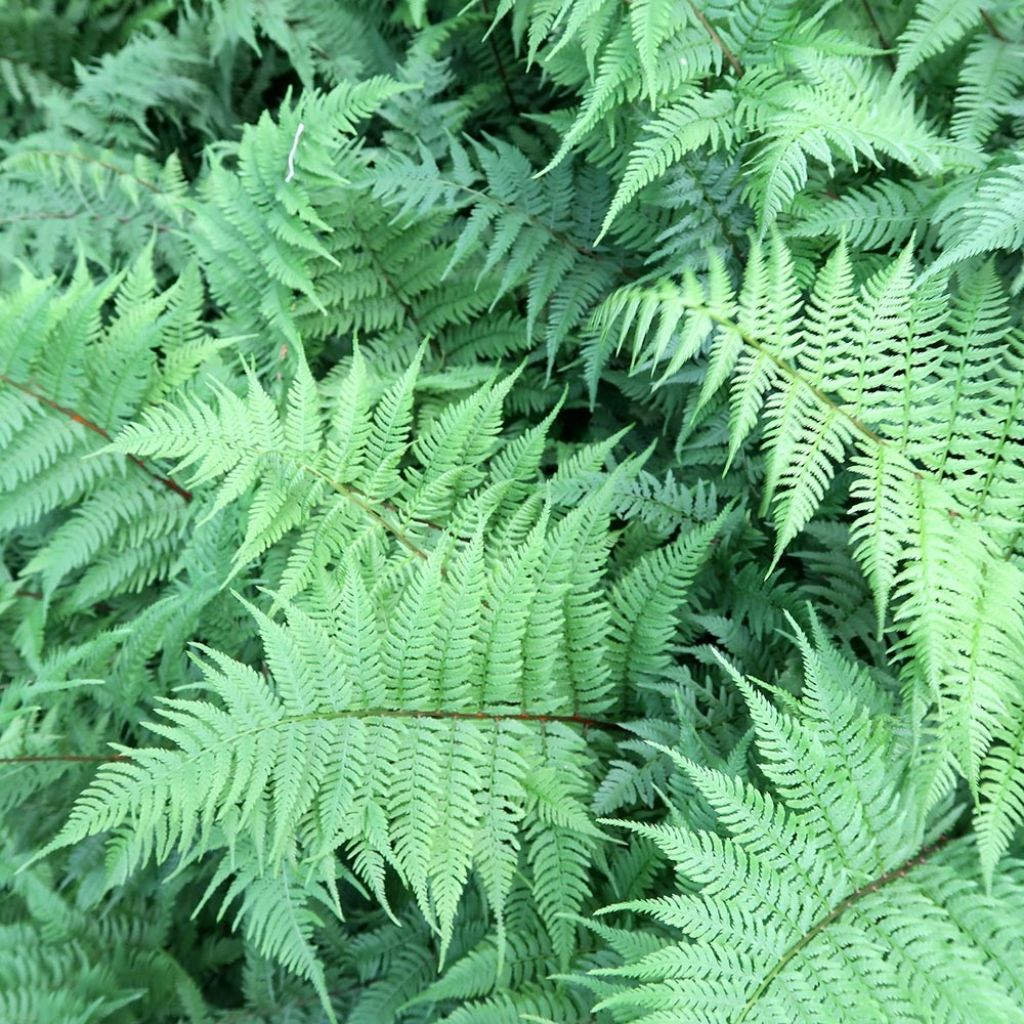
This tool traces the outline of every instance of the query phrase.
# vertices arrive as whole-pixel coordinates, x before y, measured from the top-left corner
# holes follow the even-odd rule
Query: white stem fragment
[[[295,173],[294,160],[299,142],[305,127],[303,122],[299,122],[293,140],[287,159],[287,174],[284,180],[286,184],[293,179]]]

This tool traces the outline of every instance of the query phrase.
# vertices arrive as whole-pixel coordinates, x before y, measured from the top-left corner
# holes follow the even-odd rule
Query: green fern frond
[[[915,7],[915,14],[894,44],[898,57],[895,74],[897,80],[903,79],[925,61],[955,44],[971,30],[980,26],[982,7],[980,0],[921,0]]]
[[[222,901],[219,917],[236,901],[241,901],[234,924],[244,923],[245,932],[262,956],[280,963],[289,971],[312,984],[329,1022],[337,1022],[328,991],[324,968],[314,942],[314,931],[323,922],[310,905],[316,897],[326,907],[330,907],[330,897],[323,888],[310,886],[294,868],[279,874],[268,874],[260,868],[257,851],[242,849],[234,859],[222,861],[207,890],[205,898],[226,881],[230,881]]]
[[[686,154],[707,145],[712,150],[732,145],[734,102],[732,94],[724,89],[709,94],[687,97],[661,112],[658,118],[647,127],[648,138],[641,140],[632,153],[626,171],[606,215],[598,238],[599,242],[620,212],[646,185],[664,176],[669,166],[680,161]]]
[[[82,269],[65,292],[57,293],[46,283],[27,278],[19,299],[5,304],[6,333],[0,341],[0,381],[5,409],[5,463],[0,485],[5,494],[2,524],[8,537],[66,509],[72,514],[50,520],[50,529],[21,572],[26,579],[39,572],[48,599],[67,576],[87,570],[63,596],[69,609],[89,604],[94,583],[100,583],[105,596],[138,590],[169,571],[169,552],[192,521],[189,492],[130,452],[128,460],[110,453],[97,453],[98,446],[141,408],[163,378],[156,352],[176,332],[180,307],[169,308],[178,286],[158,293],[150,265],[151,249],[146,249],[127,276],[115,276],[95,285]],[[113,297],[114,316],[104,318],[103,307]],[[54,352],[55,339],[60,337],[59,352]]]
[[[710,18],[717,24],[721,24],[729,42],[739,57],[746,59],[755,58],[780,39],[785,40],[791,35],[796,24],[800,4],[786,0],[741,0],[735,4],[710,4]],[[724,17],[719,16],[720,9]]]
[[[343,674],[346,643],[340,644],[313,618],[291,609],[288,630],[261,616],[260,620],[273,688],[255,671],[208,651],[207,685],[222,704],[176,699],[166,702],[153,729],[174,744],[169,748],[131,751],[129,762],[104,767],[55,844],[60,846],[131,821],[132,839],[118,851],[125,872],[152,856],[162,861],[174,850],[204,849],[217,826],[233,847],[257,827],[262,868],[278,874],[297,834],[303,835],[304,858],[315,868],[337,846],[351,844],[356,870],[376,889],[373,861],[390,863],[416,892],[426,915],[450,938],[454,907],[472,869],[486,854],[485,873],[519,847],[518,824],[528,813],[527,795],[540,781],[547,743],[530,721],[547,722],[552,741],[570,741],[571,708],[565,716],[523,713],[501,700],[480,706],[471,686],[447,696],[449,707],[438,709],[425,694],[403,694],[403,679],[382,658],[382,677],[367,677],[365,663],[347,662],[353,675]],[[572,846],[571,829],[559,840],[549,840],[547,827],[538,833],[535,843],[561,843],[559,886],[571,862],[586,863],[586,849]],[[512,877],[492,876],[500,910]],[[431,623],[409,624],[399,615],[395,628],[427,629]],[[537,851],[538,871],[545,872],[548,854]],[[391,634],[369,642],[387,651]],[[541,796],[554,777],[534,792]]]
[[[828,202],[815,204],[812,211],[798,218],[790,234],[805,238],[828,238],[837,242],[843,240],[851,247],[870,250],[886,248],[891,251],[906,244],[916,231],[922,231],[927,223],[935,197],[930,187],[914,182],[901,182],[886,180],[878,184],[850,190]]]
[[[99,1021],[128,1022],[140,1013],[154,1021],[186,1020],[197,1024],[207,1018],[209,1006],[175,954],[162,946],[170,913],[170,896],[177,887],[171,882],[164,897],[148,898],[143,887],[124,893],[118,907],[97,915],[94,906],[76,906],[60,888],[52,872],[42,867],[15,876],[11,870],[16,859],[6,835],[0,859],[0,883],[4,892],[5,920],[0,929],[0,1010],[8,1020],[34,1024],[55,1020],[92,1024]]]
[[[1024,173],[1024,158],[1018,153],[1013,153],[1014,161],[980,175],[974,193],[943,220],[940,236],[944,251],[925,271],[926,275],[937,274],[956,264],[980,255],[1002,250],[1016,251],[1024,246],[1024,221],[1021,216],[1020,199]]]
[[[721,515],[650,558],[606,594],[609,516],[621,470],[556,522],[527,497],[518,508],[529,515],[515,531],[488,521],[508,488],[528,483],[532,463],[519,452],[479,472],[498,447],[501,401],[514,379],[486,387],[438,417],[410,448],[408,440],[417,361],[372,406],[362,397],[367,370],[358,355],[326,433],[315,383],[301,366],[279,414],[253,377],[245,400],[223,389],[217,409],[198,402],[154,410],[120,433],[114,447],[179,459],[177,473],[191,466],[195,489],[221,480],[210,509],[225,508],[252,490],[247,537],[235,566],[277,543],[302,509],[313,518],[290,554],[284,580],[293,595],[318,578],[306,611],[277,596],[289,614],[287,628],[253,608],[263,641],[268,676],[206,649],[205,682],[218,701],[172,699],[161,703],[163,720],[150,725],[171,747],[135,750],[100,771],[56,845],[131,824],[118,856],[124,873],[149,859],[202,850],[220,833],[230,845],[253,841],[266,870],[282,871],[298,837],[310,866],[330,864],[330,850],[348,845],[356,873],[383,899],[383,866],[396,869],[447,946],[459,902],[472,872],[479,874],[499,920],[524,842],[538,904],[562,959],[572,952],[572,933],[559,914],[582,906],[595,831],[583,811],[592,781],[578,727],[603,728],[597,717],[612,706],[627,675],[657,666],[655,648],[722,523]],[[332,563],[344,571],[341,584],[320,572]],[[620,608],[623,625],[613,635],[609,623]],[[411,452],[419,467],[399,466]],[[451,525],[423,518],[424,510]]]
[[[728,513],[723,513],[710,523],[698,527],[683,536],[670,547],[655,551],[640,561],[617,586],[612,601],[615,611],[613,676],[634,684],[645,676],[656,677],[667,668],[670,644],[676,629],[675,613],[717,533],[722,529]]]
[[[211,289],[228,311],[255,310],[293,345],[300,345],[296,315],[296,296],[304,297],[307,308],[323,315],[336,308],[341,316],[349,305],[367,305],[356,324],[378,326],[403,316],[402,298],[377,284],[368,295],[356,274],[372,256],[353,259],[342,252],[354,243],[372,254],[374,245],[366,234],[371,228],[352,207],[351,181],[362,173],[359,149],[349,138],[356,124],[370,115],[384,100],[407,87],[393,80],[378,76],[356,84],[343,82],[326,94],[312,93],[282,108],[277,122],[265,114],[257,125],[247,126],[233,154],[238,157],[238,173],[226,169],[222,156],[205,180],[200,203],[194,203],[193,234]],[[248,313],[238,318],[244,332],[259,325]],[[342,239],[334,222],[345,210],[349,216]],[[373,299],[398,307],[385,313]]]
[[[960,140],[980,144],[987,142],[1001,120],[1007,116],[1011,102],[1024,79],[1020,45],[985,33],[977,37],[972,43],[962,65],[951,125],[954,136]]]
[[[1018,862],[1001,864],[995,893],[988,896],[971,868],[975,854],[970,840],[929,836],[918,817],[903,777],[905,762],[885,725],[869,717],[862,700],[874,685],[826,648],[802,642],[805,672],[804,695],[794,711],[782,712],[738,676],[754,722],[760,763],[778,792],[775,797],[667,751],[715,809],[719,827],[698,832],[680,824],[619,823],[651,839],[676,866],[681,891],[608,908],[634,910],[683,935],[681,940],[665,939],[656,950],[596,974],[611,980],[614,991],[598,1005],[624,1020],[655,1021],[685,1009],[695,1020],[745,1022],[790,1019],[795,1007],[810,1020],[854,1015],[884,1022],[916,1017],[954,1022],[968,1005],[974,1020],[1020,1020],[1020,954],[1012,938],[1012,908],[1023,880]],[[952,959],[945,953],[952,942],[962,955]],[[857,683],[852,693],[845,684],[851,672]]]
[[[0,1019],[36,1024],[281,1024],[597,1024],[784,1021],[1022,1022],[1024,876],[1017,862],[1024,824],[1024,338],[1020,316],[1024,10],[1019,0],[733,0],[402,0],[200,0],[0,0],[0,715]]]
[[[959,152],[934,133],[921,120],[907,96],[851,59],[819,58],[806,60],[802,68],[807,83],[791,81],[773,69],[744,77],[737,105],[738,115],[751,128],[762,132],[751,162],[752,179],[750,191],[765,227],[770,226],[808,181],[811,159],[831,170],[834,157],[839,156],[855,168],[863,161],[876,164],[880,155],[899,161],[919,175],[937,172],[945,162],[971,162],[971,154]]]
[[[450,140],[450,168],[441,169],[430,153],[422,149],[418,163],[398,153],[379,160],[374,175],[374,192],[395,209],[399,224],[440,209],[467,215],[444,272],[446,277],[473,262],[475,287],[502,269],[489,301],[492,309],[514,288],[525,289],[527,337],[531,340],[538,324],[542,324],[550,368],[564,340],[581,323],[620,274],[616,252],[602,253],[592,249],[592,228],[583,215],[587,211],[572,206],[570,199],[581,185],[597,195],[595,205],[600,208],[608,187],[606,176],[586,170],[575,171],[564,165],[536,181],[533,166],[522,152],[502,142],[474,143],[472,153],[480,171],[475,170],[471,154],[455,140]]]

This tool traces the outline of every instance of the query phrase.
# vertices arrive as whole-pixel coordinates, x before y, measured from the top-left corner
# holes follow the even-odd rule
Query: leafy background
[[[0,1018],[20,1022],[224,1021],[481,1022],[1024,1021],[1024,864],[1024,533],[1024,266],[1024,6],[1019,1],[497,0],[493,2],[0,0],[0,631]]]

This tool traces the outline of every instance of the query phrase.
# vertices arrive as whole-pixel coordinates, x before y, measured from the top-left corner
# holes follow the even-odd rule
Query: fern
[[[0,868],[6,910],[4,923],[0,928],[0,1006],[7,1019],[28,1022],[54,1020],[127,1022],[144,1012],[149,1019],[200,1021],[206,1016],[203,998],[174,953],[164,947],[174,885],[170,883],[163,895],[141,889],[125,894],[120,907],[98,919],[62,895],[52,873],[41,867],[26,874],[14,875],[10,850],[5,849]]]
[[[104,596],[137,590],[168,571],[171,549],[191,522],[190,493],[158,469],[140,460],[109,455],[83,460],[165,385],[155,351],[178,334],[195,308],[197,278],[184,276],[171,289],[156,294],[147,250],[124,281],[117,277],[95,284],[81,271],[65,293],[57,295],[49,283],[26,277],[16,299],[6,305],[0,401],[5,408],[4,534],[32,528],[39,519],[81,502],[65,522],[53,521],[25,571],[41,575],[47,600],[61,580],[85,566],[88,570],[62,602],[68,611],[88,605],[93,579],[102,575]],[[116,288],[116,316],[105,325],[100,310]],[[59,357],[51,353],[54,337],[60,337]],[[146,561],[137,558],[141,549],[149,549]],[[199,335],[191,340],[201,348],[205,342]]]
[[[204,683],[220,703],[171,699],[152,728],[174,746],[120,752],[129,762],[102,768],[52,849],[131,824],[131,838],[116,838],[119,871],[128,873],[148,859],[205,850],[216,833],[235,855],[278,873],[295,857],[334,887],[333,849],[348,847],[357,876],[385,903],[384,868],[396,869],[447,946],[469,872],[477,874],[500,921],[522,844],[532,873],[535,896],[559,954],[566,959],[574,941],[558,916],[585,901],[584,873],[597,832],[585,813],[590,757],[577,729],[597,727],[632,672],[644,671],[709,546],[719,521],[698,528],[666,550],[640,562],[606,598],[600,595],[614,477],[558,521],[525,494],[509,507],[506,496],[529,481],[530,461],[493,455],[501,396],[513,381],[483,389],[438,418],[413,447],[421,466],[397,472],[407,441],[416,364],[382,395],[372,415],[361,392],[366,370],[358,355],[322,447],[319,404],[308,371],[298,373],[279,421],[267,394],[252,380],[245,402],[225,391],[217,411],[194,400],[183,409],[159,408],[121,434],[115,446],[179,459],[175,474],[195,465],[190,487],[222,479],[207,516],[256,487],[237,566],[262,554],[305,515],[310,522],[288,554],[277,602],[288,610],[287,629],[253,607],[270,678],[204,647]],[[516,523],[487,522],[504,507],[515,522],[517,504],[527,516]],[[278,954],[288,939],[265,936],[260,948]],[[287,600],[313,583],[306,608]],[[472,468],[490,456],[490,478]],[[253,852],[244,858],[235,848],[245,839]],[[626,628],[609,630],[612,614]]]
[[[1016,1020],[1020,1015],[1020,955],[1013,938],[1013,920],[1021,898],[1021,868],[1017,861],[1004,862],[990,896],[970,870],[974,860],[970,839],[935,837],[935,825],[926,824],[912,799],[913,783],[905,781],[906,756],[883,721],[869,717],[873,683],[827,647],[801,639],[806,678],[800,701],[787,712],[773,705],[749,683],[736,676],[753,719],[761,767],[776,788],[776,797],[666,749],[715,811],[715,828],[693,829],[681,819],[663,824],[621,823],[653,841],[676,867],[680,891],[609,908],[639,912],[682,938],[664,937],[653,950],[595,974],[612,979],[612,990],[598,1004],[625,1020],[656,1021],[682,1010],[705,1022],[791,1019],[794,1013],[820,1019],[851,1014],[880,1022],[915,1017],[939,1020]],[[962,955],[947,956],[952,943]]]
[[[808,180],[810,157],[831,166],[833,154],[840,155],[856,168],[859,160],[876,161],[880,154],[901,162],[920,175],[939,170],[944,145],[916,119],[912,104],[894,86],[886,86],[874,76],[866,75],[854,61],[810,56],[802,63],[807,85],[799,89],[774,74],[745,79],[744,90],[756,90],[753,100],[742,99],[737,110],[747,125],[765,132],[751,164],[755,172],[754,199],[764,224],[770,225]],[[948,152],[945,160],[970,160]]]
[[[731,377],[731,451],[737,451],[761,417],[767,461],[763,508],[771,509],[776,531],[776,561],[820,506],[836,468],[852,453],[852,539],[857,556],[873,586],[880,629],[894,595],[895,652],[907,662],[907,672],[945,710],[945,734],[957,747],[962,770],[974,786],[987,751],[1003,759],[992,744],[994,719],[1016,706],[1016,681],[1002,652],[1023,637],[1020,604],[1009,594],[1020,591],[1019,568],[1007,555],[1015,543],[1015,512],[1001,503],[1001,481],[1019,478],[1020,454],[1005,425],[1016,420],[1020,341],[1007,322],[1005,299],[989,270],[967,280],[959,300],[949,309],[935,284],[912,295],[909,250],[856,289],[845,248],[838,249],[819,275],[803,312],[791,286],[793,272],[788,253],[778,242],[767,256],[756,248],[741,291],[734,297],[720,270],[706,290],[693,279],[656,291],[636,287],[610,300],[607,323],[640,324],[634,337],[635,350],[663,360],[678,323],[686,322],[663,377],[710,345],[702,399],[708,401],[710,388]],[[980,445],[982,491],[975,490],[975,469],[962,460],[963,444]],[[920,389],[943,398],[943,404],[910,402],[910,391]],[[983,374],[966,368],[975,361],[994,368],[986,387]],[[967,426],[978,416],[991,417],[982,436]],[[645,335],[657,315],[662,321],[651,339]],[[996,848],[983,851],[988,865],[999,855]],[[873,338],[871,350],[857,348],[863,337]],[[940,445],[934,426],[945,423]],[[966,428],[973,441],[959,441]]]
[[[594,197],[598,209],[607,186],[602,176],[582,170],[574,176],[563,166],[536,182],[532,166],[523,153],[503,143],[491,148],[477,144],[474,149],[481,172],[475,172],[471,155],[455,140],[450,141],[450,171],[441,170],[429,152],[421,152],[419,163],[401,155],[382,158],[375,177],[377,193],[390,205],[397,207],[397,223],[427,216],[440,207],[452,213],[469,209],[469,214],[453,248],[444,275],[478,257],[480,262],[474,281],[477,287],[501,266],[501,274],[491,300],[492,308],[516,286],[526,287],[526,337],[531,340],[538,322],[546,320],[544,338],[550,370],[565,339],[577,328],[620,275],[619,254],[595,251],[590,245],[594,229],[590,207],[570,206],[570,200],[581,190]]]
[[[1022,536],[1024,364],[1019,303],[1023,11],[1019,2],[720,0],[430,0],[200,0],[187,6],[136,0],[7,0],[0,8],[0,650],[0,1017],[14,1021],[404,1024],[1018,1019],[1024,760]]]
[[[383,78],[352,86],[345,82],[323,97],[310,95],[296,109],[285,108],[278,125],[268,116],[244,133],[238,149],[239,173],[216,169],[206,180],[202,205],[196,210],[195,235],[214,295],[222,298],[226,307],[254,311],[239,323],[243,330],[258,329],[261,323],[271,323],[292,345],[300,342],[294,314],[297,296],[306,300],[303,312],[314,310],[323,317],[335,307],[343,317],[347,306],[361,300],[367,311],[353,321],[357,325],[389,324],[403,315],[403,296],[372,286],[369,295],[358,275],[375,256],[366,238],[371,224],[361,224],[355,212],[344,239],[334,237],[329,246],[320,236],[329,232],[322,215],[329,206],[333,218],[350,205],[345,184],[358,165],[356,154],[348,156],[348,176],[333,165],[347,153],[345,138],[356,122],[400,86]],[[350,248],[354,242],[369,253],[342,262],[335,253]],[[329,285],[317,279],[329,271],[333,280]],[[246,292],[237,292],[238,281],[247,281]],[[234,272],[224,273],[226,255]]]
[[[959,138],[985,143],[1008,111],[1008,107],[1021,80],[1020,62],[1015,58],[1015,46],[1006,40],[986,34],[975,40],[963,64],[952,123],[954,134]]]
[[[966,259],[1000,250],[1016,251],[1024,246],[1019,207],[1020,184],[1024,177],[1024,164],[1018,154],[1013,154],[1013,162],[995,169],[979,178],[974,195],[953,214],[944,220],[942,233],[943,253],[929,268],[928,273],[937,273]]]
[[[679,162],[685,154],[709,143],[713,148],[732,143],[731,116],[735,110],[731,94],[723,91],[683,100],[666,111],[649,127],[650,139],[643,142],[634,150],[625,174],[602,226],[602,234],[608,229],[614,219],[643,187],[662,176],[669,165]]]
[[[808,238],[826,238],[836,241],[845,240],[848,245],[867,250],[885,248],[892,252],[905,245],[916,232],[923,233],[934,207],[934,193],[918,184],[887,180],[877,184],[850,191],[825,204],[817,204],[798,220],[792,231],[793,236]]]
[[[928,58],[940,53],[956,42],[972,29],[978,28],[981,20],[982,5],[971,0],[929,0],[918,5],[915,15],[896,41],[898,56],[896,76],[902,79]]]

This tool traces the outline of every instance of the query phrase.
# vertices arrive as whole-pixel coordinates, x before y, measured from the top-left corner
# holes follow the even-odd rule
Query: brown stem
[[[719,48],[738,77],[743,77],[743,66],[707,17],[694,0],[690,0],[690,5],[695,15],[704,27],[713,41]]]
[[[740,327],[738,323],[705,306],[694,306],[709,316],[711,320],[735,331],[743,342],[765,357],[786,377],[805,386],[822,405],[840,415],[849,423],[854,430],[879,447],[890,448],[890,444],[853,414],[847,411],[834,401],[817,386],[803,379],[796,368],[777,355],[753,336]],[[920,479],[922,474],[914,469],[914,475]]]
[[[129,757],[125,755],[72,755],[27,755],[8,757],[0,757],[0,764],[70,762],[68,763],[98,763],[116,761],[129,761]]]
[[[520,111],[511,88],[510,82],[498,47],[492,33],[488,31],[486,37],[496,64],[497,69],[504,88],[510,111],[516,117],[520,116]],[[482,0],[482,8],[486,18],[490,21],[491,13],[489,0]]]
[[[985,23],[988,30],[993,37],[1002,42],[1007,42],[1008,40],[998,27],[994,20],[986,9],[982,8],[980,12],[982,18]]]
[[[393,535],[397,540],[417,557],[424,561],[429,560],[430,554],[419,546],[398,527],[391,523],[375,509],[369,501],[364,499],[363,493],[356,489],[335,481],[328,475],[305,463],[301,468],[325,482],[336,491],[351,501],[384,529]]]
[[[886,36],[869,1],[870,0],[861,0],[862,6],[868,17],[875,31],[881,46],[886,52],[885,56],[892,69],[895,70],[896,66],[896,61],[892,51],[892,45]]]
[[[60,413],[86,429],[109,441],[112,437],[104,428],[72,409],[62,405],[36,391],[32,388],[0,372],[0,381],[19,390],[49,408]],[[177,494],[187,502],[192,500],[193,494],[168,477],[163,476],[149,467],[141,458],[128,453],[127,458],[148,475],[163,486]]]
[[[519,712],[463,712],[446,710],[373,708],[322,712],[288,718],[287,722],[349,718],[370,719],[375,718],[420,719],[455,721],[499,722],[508,721],[548,724],[564,724],[612,732],[629,732],[625,725],[576,714],[568,715],[554,715]],[[11,757],[0,757],[0,764],[37,763],[95,763],[132,761],[131,755],[27,755]]]

